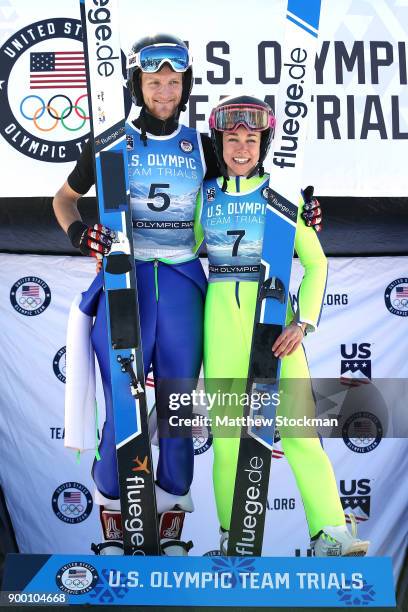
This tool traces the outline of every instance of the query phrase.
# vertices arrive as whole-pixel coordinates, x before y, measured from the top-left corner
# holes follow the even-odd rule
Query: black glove
[[[300,216],[304,219],[306,226],[314,228],[316,232],[320,232],[322,228],[322,213],[319,201],[313,197],[313,193],[314,189],[312,186],[308,186],[303,192],[304,203],[303,207],[303,211]]]
[[[96,224],[92,227],[88,226],[81,221],[77,220],[70,225],[67,231],[67,234],[73,246],[79,249],[82,254],[88,256],[92,256],[100,259],[104,256],[108,255],[111,249],[112,243],[116,238],[116,232],[100,224]]]

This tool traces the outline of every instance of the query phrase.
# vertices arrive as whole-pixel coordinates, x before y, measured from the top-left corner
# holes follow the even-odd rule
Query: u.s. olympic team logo
[[[55,375],[62,383],[66,384],[66,346],[62,346],[57,352],[54,357],[53,362],[53,370]]]
[[[200,455],[206,452],[211,447],[213,439],[210,427],[203,423],[198,423],[197,425],[193,425],[192,430],[192,434],[194,450],[194,455]],[[199,418],[199,415],[193,413],[193,417]]]
[[[51,301],[51,290],[47,283],[38,277],[34,276],[28,276],[20,279],[12,286],[10,293],[10,301],[14,309],[20,314],[27,316],[35,316],[41,314],[49,305]]]
[[[342,428],[342,434],[343,440],[347,447],[354,452],[362,454],[370,452],[376,448],[380,443],[383,437],[383,427],[378,417],[374,414],[367,411],[361,411],[351,415],[345,422]]]
[[[77,159],[89,134],[90,128],[86,81],[85,61],[82,40],[82,28],[79,20],[67,18],[50,18],[24,27],[7,40],[0,49],[0,132],[10,145],[28,157],[47,162],[69,162]]]
[[[65,593],[72,595],[82,595],[91,591],[95,586],[99,579],[98,573],[95,567],[87,562],[79,561],[73,561],[63,566],[59,569],[55,578],[58,588]]]
[[[87,488],[79,482],[67,482],[60,485],[54,492],[52,498],[52,507],[55,514],[61,521],[72,524],[82,522],[88,518],[92,510],[93,504],[92,496]]]
[[[194,146],[192,142],[188,140],[184,139],[180,141],[179,144],[181,150],[186,153],[190,153],[194,150]]]
[[[386,307],[392,314],[403,317],[408,316],[408,278],[402,277],[391,282],[387,287],[385,291],[384,298]]]

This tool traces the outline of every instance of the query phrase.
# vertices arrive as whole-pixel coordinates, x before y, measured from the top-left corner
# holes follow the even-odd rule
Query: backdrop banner
[[[101,541],[98,507],[93,503],[93,483],[90,475],[93,453],[85,452],[78,463],[75,452],[64,448],[65,343],[68,312],[74,296],[87,288],[95,275],[94,260],[78,257],[24,256],[2,254],[0,258],[0,318],[2,322],[2,350],[0,354],[0,484],[3,489],[21,553],[68,554],[89,554],[91,543]],[[361,381],[361,392],[365,394],[377,380],[391,381],[387,406],[400,412],[399,386],[408,376],[405,342],[408,302],[404,295],[408,290],[407,257],[354,259],[329,258],[329,281],[320,325],[316,333],[308,335],[304,344],[313,378]],[[361,413],[343,420],[341,437],[322,441],[332,461],[344,510],[355,513],[362,539],[371,539],[370,556],[392,556],[395,580],[399,573],[407,540],[406,523],[408,508],[406,477],[408,466],[407,441],[402,436],[389,409],[378,418],[363,401]],[[293,475],[277,438],[273,454],[268,501],[264,550],[266,556],[310,556],[308,532],[302,504]],[[217,555],[219,551],[218,525],[212,488],[212,439],[207,427],[196,427],[194,431],[195,473],[192,490],[196,511],[186,517],[183,537],[195,543],[190,555]],[[335,415],[343,405],[351,387],[345,385],[342,391],[325,402],[317,392],[317,412]],[[303,271],[296,259],[292,287],[294,297]],[[104,403],[98,388],[97,401],[100,426],[104,419]],[[154,404],[153,378],[148,376],[149,406]]]
[[[315,184],[320,195],[345,196],[407,196],[408,178],[405,168],[405,149],[408,136],[408,72],[407,67],[408,5],[400,0],[345,0],[338,2],[323,0],[316,68],[316,85],[313,89],[308,151],[304,170],[305,184]],[[0,13],[0,153],[8,162],[8,171],[2,183],[0,197],[12,197],[53,195],[65,179],[89,134],[89,121],[79,14],[79,2],[75,0],[44,0],[40,3],[31,3],[26,0],[2,0]],[[204,132],[208,131],[209,111],[221,97],[245,92],[266,99],[273,105],[281,73],[281,50],[285,0],[252,0],[250,10],[245,0],[211,0],[194,8],[194,18],[191,18],[191,1],[178,0],[175,6],[164,0],[148,3],[120,0],[122,52],[127,53],[136,39],[155,31],[172,32],[188,42],[194,61],[194,86],[187,112],[182,115],[182,120]],[[70,58],[75,71],[61,70],[61,57]]]

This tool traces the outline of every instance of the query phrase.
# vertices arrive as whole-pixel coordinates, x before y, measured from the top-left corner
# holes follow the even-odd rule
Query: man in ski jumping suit
[[[221,379],[230,379],[226,390],[245,393],[249,362],[259,275],[269,176],[262,167],[273,133],[274,119],[270,106],[260,100],[247,96],[224,99],[212,112],[210,119],[211,132],[222,176],[203,182],[201,219],[209,260],[209,282],[205,304],[204,335],[204,369],[207,389],[217,391]],[[317,437],[290,437],[290,428],[279,427],[285,455],[294,473],[303,501],[313,548],[316,556],[349,555],[365,555],[369,542],[363,542],[348,532],[332,466]],[[295,248],[305,271],[298,295],[298,308],[295,315],[289,299],[285,329],[272,347],[274,354],[282,359],[281,384],[290,379],[304,379],[307,384],[301,384],[301,401],[289,402],[282,400],[278,408],[278,414],[296,417],[296,406],[301,406],[299,415],[315,416],[315,408],[305,354],[301,342],[306,331],[314,331],[319,321],[327,278],[327,262],[315,232],[304,224],[298,215]],[[213,477],[217,510],[221,528],[221,552],[227,555],[227,550],[240,438],[240,427],[234,432],[215,426],[213,439],[214,456]],[[242,416],[242,406],[235,406],[235,412],[219,405],[212,413],[213,424],[216,415]],[[243,266],[251,271],[239,271]]]
[[[190,392],[195,386],[202,360],[203,330],[202,326],[206,278],[196,253],[202,239],[197,231],[196,216],[196,197],[207,170],[207,178],[217,174],[216,163],[209,137],[203,137],[195,130],[178,123],[179,115],[188,101],[193,79],[190,55],[184,42],[170,35],[160,34],[153,37],[146,37],[135,43],[128,59],[128,86],[135,104],[142,107],[139,117],[126,126],[130,190],[144,366],[146,375],[152,364],[156,387],[156,408],[159,421],[166,422],[168,407],[168,381],[174,381],[173,392]],[[92,333],[92,341],[102,374],[106,407],[106,417],[99,449],[100,461],[94,461],[93,476],[97,489],[96,502],[100,504],[105,543],[97,547],[97,551],[106,554],[121,554],[121,528],[108,353],[107,329],[102,274],[98,274],[88,291],[83,294],[79,309],[89,317],[95,317]],[[80,248],[82,253],[95,256],[108,254],[111,244],[109,229],[99,226],[90,228],[81,221],[76,204],[80,195],[86,193],[94,182],[91,146],[87,144],[74,170],[54,199],[54,208],[57,218],[75,246]],[[156,485],[157,508],[163,522],[163,512],[183,513],[174,523],[182,526],[184,514],[193,510],[190,488],[193,475],[194,452],[192,437],[163,438],[159,436],[159,456]],[[189,547],[180,540],[181,529],[171,538],[161,538],[168,554],[184,554]],[[165,221],[168,229],[157,229]],[[173,522],[170,515],[164,523]]]
[[[206,279],[196,254],[202,238],[197,220],[196,196],[204,177],[216,177],[219,173],[210,138],[179,124],[179,114],[185,108],[192,86],[192,68],[187,46],[179,39],[165,33],[146,38],[135,43],[128,61],[128,84],[134,103],[142,107],[139,117],[127,126],[129,173],[144,367],[147,374],[152,364],[156,387],[156,407],[159,420],[166,422],[169,389],[164,388],[166,380],[177,381],[178,388],[172,387],[171,392],[191,392],[199,373],[202,357],[203,335],[202,325]],[[106,408],[106,418],[99,450],[101,459],[94,462],[93,475],[97,489],[95,500],[101,507],[101,518],[105,542],[96,548],[101,554],[120,554],[122,549],[120,539],[121,526],[108,359],[108,348],[102,274],[99,274],[76,308],[91,320],[95,317],[92,333],[92,343],[98,358],[103,380]],[[59,222],[77,248],[85,255],[97,257],[108,254],[112,241],[109,229],[98,225],[91,227],[82,222],[77,206],[78,198],[87,192],[94,182],[92,152],[89,143],[84,149],[75,168],[54,198],[54,210]],[[194,510],[190,490],[193,473],[194,451],[191,437],[163,438],[159,436],[159,458],[156,483],[157,506],[159,514]],[[165,542],[167,554],[183,553],[187,550],[179,535]],[[305,223],[319,227],[320,211],[317,202],[311,210],[305,211]],[[155,221],[172,221],[173,229],[154,229]],[[65,445],[82,448],[66,431]]]

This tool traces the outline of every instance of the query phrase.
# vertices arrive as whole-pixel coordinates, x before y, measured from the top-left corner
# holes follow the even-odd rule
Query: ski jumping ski
[[[269,395],[271,400],[262,415],[269,424],[275,417],[276,409],[272,400],[273,394],[279,392],[280,359],[273,357],[271,348],[285,325],[299,201],[312,84],[314,80],[314,65],[320,16],[321,0],[288,0],[282,57],[282,70],[276,109],[276,130],[272,145],[272,164],[262,252],[260,277],[247,386],[248,394],[255,391]],[[241,436],[229,538],[228,556],[261,556],[272,450],[274,439],[274,427],[269,426],[243,428]],[[249,510],[255,501],[262,510],[252,515]],[[305,197],[312,197],[310,191]]]
[[[87,83],[93,145],[96,186],[100,223],[115,231],[116,237],[110,253],[104,260],[104,284],[108,325],[110,365],[123,536],[124,553],[128,555],[160,555],[152,457],[149,435],[138,305],[135,265],[133,254],[132,229],[128,179],[121,53],[119,38],[119,18],[116,0],[105,0],[98,9],[94,0],[80,0],[84,47],[87,69]]]

